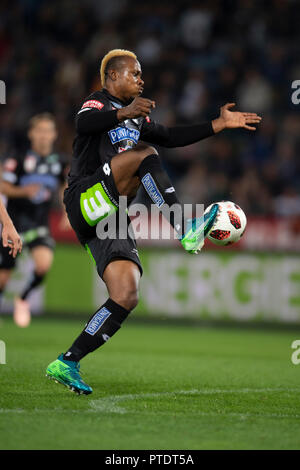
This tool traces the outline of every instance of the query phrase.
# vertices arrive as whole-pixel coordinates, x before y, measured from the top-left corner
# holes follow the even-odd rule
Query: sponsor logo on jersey
[[[111,314],[109,310],[104,307],[102,307],[93,317],[86,327],[85,332],[86,332],[91,335],[94,336],[103,324]]]
[[[109,176],[111,172],[111,170],[108,163],[105,163],[103,166],[103,170],[106,175]]]
[[[117,128],[109,131],[108,133],[112,144],[115,144],[121,141],[128,140],[130,140],[137,144],[139,139],[140,133],[140,131],[136,129],[132,129],[125,127],[119,127]]]
[[[134,146],[134,142],[130,141],[127,141],[126,145],[124,147],[122,146],[121,145],[118,149],[118,153],[121,153],[127,150],[129,150],[133,148]]]
[[[163,192],[167,193],[171,193],[175,192],[175,188],[174,187],[170,187],[168,188]]]
[[[157,207],[161,207],[164,203],[165,202],[163,197],[157,187],[150,173],[147,173],[141,180],[144,187],[150,197]]]
[[[111,101],[112,107],[114,107],[114,109],[121,109],[123,106],[119,103],[118,103]]]
[[[99,101],[95,100],[88,100],[83,104],[81,109],[86,108],[97,108],[95,109],[101,110],[104,106],[104,104]]]

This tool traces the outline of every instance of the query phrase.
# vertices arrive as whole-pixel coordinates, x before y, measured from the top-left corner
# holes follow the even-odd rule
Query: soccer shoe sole
[[[84,394],[87,395],[92,393],[92,391],[85,391],[74,386],[72,386],[63,381],[63,380],[56,377],[50,375],[46,373],[45,376],[49,379],[53,380],[57,383],[63,385],[67,388],[72,392],[77,393],[75,394],[80,395]]]

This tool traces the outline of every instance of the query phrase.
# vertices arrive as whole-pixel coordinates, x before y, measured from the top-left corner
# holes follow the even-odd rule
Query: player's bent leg
[[[134,197],[140,184],[138,172],[140,165],[145,158],[151,155],[158,155],[157,150],[153,147],[143,143],[139,143],[132,150],[128,150],[114,156],[110,163],[113,176],[116,187],[120,195],[125,196]]]
[[[120,328],[132,309],[136,306],[138,298],[137,294],[140,275],[140,271],[137,265],[131,260],[112,260],[106,267],[103,274],[103,279],[107,286],[110,297],[90,318],[83,330],[66,353],[59,356],[57,360],[51,363],[48,367],[46,371],[47,376],[66,386],[74,392],[87,394],[92,393],[91,387],[84,382],[79,373],[79,361],[89,353],[97,349],[108,341]]]
[[[60,354],[57,360],[48,365],[46,372],[47,376],[66,386],[77,393],[82,393],[87,394],[92,393],[92,388],[83,381],[79,373],[79,361],[87,355],[97,349],[108,341],[120,328],[122,323],[127,317],[130,312],[109,298],[90,318],[85,326],[84,330],[80,334],[65,354]]]
[[[111,167],[115,183],[118,191],[120,195],[134,196],[140,184],[142,184],[151,201],[160,209],[176,232],[181,236],[183,232],[183,220],[181,206],[176,194],[175,189],[162,165],[161,160],[155,148],[140,142],[134,149],[126,151],[112,158]],[[180,210],[180,217],[175,218],[174,211],[164,210],[176,205]]]
[[[97,349],[108,341],[120,328],[122,324],[133,308],[137,305],[138,297],[138,287],[140,276],[140,272],[138,266],[133,262],[129,260],[113,260],[106,267],[103,274],[103,279],[108,289],[109,297],[107,301],[91,316],[84,329],[69,349],[64,355],[64,359],[78,362],[89,353]]]

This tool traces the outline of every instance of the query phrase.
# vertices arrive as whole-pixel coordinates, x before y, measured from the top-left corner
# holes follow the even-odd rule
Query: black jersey
[[[84,100],[76,118],[76,135],[73,146],[73,155],[70,172],[68,176],[69,186],[80,181],[85,177],[93,175],[100,166],[110,161],[113,156],[126,150],[133,148],[140,140],[166,147],[176,147],[190,144],[214,134],[211,122],[189,126],[181,126],[169,128],[143,117],[132,119],[127,119],[121,122],[117,119],[117,110],[129,104],[123,102],[109,94],[106,88],[91,94]]]
[[[52,153],[44,158],[31,150],[29,150],[24,157],[12,157],[8,158],[3,161],[3,167],[2,180],[18,186],[25,186],[31,184],[40,184],[40,189],[33,199],[24,198],[8,198],[7,210],[15,225],[17,230],[21,233],[31,229],[43,226],[48,226],[49,211],[53,197],[58,188],[65,180],[65,175],[66,163],[64,158],[57,153]]]

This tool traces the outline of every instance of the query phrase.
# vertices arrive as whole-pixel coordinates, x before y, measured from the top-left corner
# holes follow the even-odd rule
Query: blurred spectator
[[[281,216],[292,216],[296,215],[300,216],[300,195],[293,186],[285,186],[282,192],[279,196],[275,198],[274,202],[275,214]]]
[[[263,113],[269,110],[272,104],[272,88],[270,85],[256,69],[252,68],[246,70],[245,77],[241,83],[238,88],[237,95],[237,100],[239,105],[243,111],[245,110],[251,112]]]
[[[183,44],[188,47],[194,49],[201,48],[206,46],[210,36],[212,27],[213,16],[213,12],[208,8],[201,5],[196,1],[191,3],[191,7],[184,11],[183,12],[181,18],[181,29]]]
[[[183,93],[179,101],[177,108],[178,112],[180,116],[187,120],[192,120],[197,117],[201,116],[206,104],[207,93],[204,84],[204,75],[202,71],[191,71],[183,88]]]

